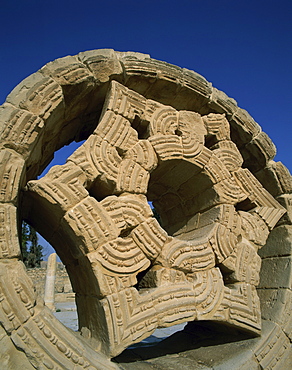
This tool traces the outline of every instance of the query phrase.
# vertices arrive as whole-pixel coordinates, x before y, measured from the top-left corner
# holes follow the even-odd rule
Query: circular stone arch
[[[82,337],[76,336],[58,322],[35,294],[32,283],[27,276],[20,257],[19,236],[19,219],[32,220],[33,207],[23,194],[29,180],[33,180],[39,175],[52,159],[55,151],[71,142],[86,139],[92,134],[100,117],[111,81],[115,81],[148,99],[172,107],[178,111],[196,112],[203,116],[215,114],[224,114],[229,123],[231,139],[238,149],[243,159],[243,167],[248,169],[261,183],[288,211],[276,225],[277,219],[269,218],[269,227],[274,229],[261,253],[262,259],[261,279],[258,290],[262,308],[263,329],[261,338],[247,340],[244,359],[237,353],[233,355],[233,361],[251,368],[264,368],[285,367],[291,357],[290,341],[291,337],[291,222],[291,195],[291,177],[284,165],[273,161],[275,147],[269,138],[247,112],[239,108],[235,101],[216,89],[201,76],[191,71],[151,59],[148,55],[136,53],[122,53],[107,49],[90,51],[59,59],[49,63],[19,84],[7,98],[0,111],[1,137],[1,221],[2,225],[0,258],[1,318],[1,348],[12,355],[5,361],[12,367],[12,361],[24,364],[28,368],[54,368],[89,367],[101,369],[117,367],[108,358],[109,354],[103,345],[98,349],[90,339],[86,339],[86,332]],[[267,207],[256,204],[259,194],[251,192],[247,202],[240,204],[239,210],[248,210],[257,205],[259,214],[271,213]],[[214,135],[210,134],[207,138],[208,145],[212,148]],[[272,267],[275,272],[272,276],[269,272]],[[74,280],[74,271],[71,276]]]

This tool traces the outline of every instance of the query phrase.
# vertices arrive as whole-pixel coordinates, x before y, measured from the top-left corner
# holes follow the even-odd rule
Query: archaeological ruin
[[[103,49],[84,52],[54,60],[21,82],[10,94],[0,109],[0,208],[0,359],[1,369],[125,369],[206,369],[288,369],[291,365],[292,320],[291,316],[292,184],[288,169],[280,162],[273,161],[276,151],[274,143],[246,111],[238,107],[236,101],[214,87],[203,77],[192,71],[152,59],[149,55]],[[22,262],[19,242],[22,219],[28,222],[51,244],[66,267],[74,291],[78,314],[79,330],[75,333],[58,321],[39,295]],[[157,329],[187,322],[185,329],[150,348],[136,345]],[[53,159],[55,152],[74,141],[84,141],[63,165],[53,166],[45,176],[39,176]],[[46,299],[53,308],[49,292]]]

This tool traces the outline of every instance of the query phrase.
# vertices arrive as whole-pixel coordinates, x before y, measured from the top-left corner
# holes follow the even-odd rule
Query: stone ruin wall
[[[55,302],[63,302],[75,300],[75,296],[73,292],[70,280],[64,265],[60,261],[57,265],[55,287],[55,297],[54,295]],[[34,287],[38,296],[44,297],[45,283],[47,269],[46,265],[46,261],[43,261],[40,268],[28,268],[27,273],[29,277],[34,283]]]
[[[148,55],[115,52],[111,50],[94,50],[56,60],[26,79],[11,92],[0,111],[1,133],[1,168],[0,199],[2,227],[0,257],[0,334],[2,363],[8,368],[50,368],[111,369],[119,367],[109,359],[120,354],[126,347],[147,337],[158,327],[166,327],[177,323],[194,321],[192,334],[206,322],[223,324],[234,338],[234,344],[220,342],[220,331],[206,352],[194,347],[186,360],[179,350],[175,353],[177,364],[189,361],[189,368],[200,368],[200,358],[207,362],[218,354],[218,345],[227,358],[217,358],[219,368],[231,362],[240,368],[257,369],[288,368],[291,358],[291,176],[284,164],[272,161],[276,153],[273,143],[254,120],[232,100],[194,72],[151,59]],[[67,268],[76,297],[81,334],[74,334],[57,321],[38,295],[20,259],[18,229],[22,218],[32,224],[54,247]],[[43,179],[35,180],[51,160],[55,151],[71,142],[84,139],[85,143],[70,157],[65,165],[53,167]],[[141,361],[140,367],[166,366],[167,356]],[[244,348],[237,346],[236,330],[248,332]],[[147,201],[152,200],[162,219],[162,228],[154,218]],[[124,369],[132,367],[121,360],[119,365]]]

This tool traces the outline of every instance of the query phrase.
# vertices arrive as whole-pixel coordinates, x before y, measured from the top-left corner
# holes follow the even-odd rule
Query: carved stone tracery
[[[266,295],[262,287],[274,288],[259,282],[261,259],[257,252],[264,245],[270,232],[287,209],[289,213],[281,219],[281,226],[290,222],[289,197],[291,179],[284,166],[271,161],[275,153],[274,145],[248,114],[199,75],[139,54],[134,56],[105,50],[82,53],[77,57],[66,57],[48,64],[21,84],[10,95],[0,111],[1,124],[0,239],[0,338],[6,338],[23,351],[33,366],[39,368],[116,368],[106,357],[116,356],[126,347],[147,337],[158,327],[166,327],[178,323],[203,320],[218,322],[259,335],[261,330],[261,313],[256,287],[260,284],[259,297]],[[66,266],[75,292],[82,338],[77,338],[62,326],[43,305],[42,300],[36,296],[19,258],[17,221],[22,215],[51,243]],[[257,365],[273,367],[288,357],[289,324],[272,317],[271,341],[259,340],[252,350]],[[65,165],[52,167],[48,174],[38,180],[32,180],[49,161],[54,151],[74,138],[87,140],[68,159]],[[274,339],[282,343],[275,359],[266,352]],[[273,257],[263,260],[264,267],[271,263],[283,264],[288,256]],[[155,218],[147,201],[152,201],[160,216],[161,226]],[[282,283],[280,292],[286,300],[289,287]],[[284,209],[261,184],[276,194]],[[270,320],[268,307],[263,300],[265,317]],[[274,187],[265,184],[266,178],[273,178]],[[284,317],[290,317],[288,302]],[[19,195],[22,187],[21,204]]]
[[[231,140],[229,124],[224,115],[215,113],[205,116],[189,111],[178,111],[171,107],[149,100],[112,80],[100,120],[92,136],[68,158],[66,165],[54,167],[42,179],[28,182],[28,192],[46,213],[53,207],[52,222],[60,225],[58,233],[74,247],[74,255],[79,259],[84,259],[95,276],[98,292],[95,303],[104,313],[105,321],[103,330],[97,330],[95,321],[88,309],[84,312],[79,308],[81,325],[90,329],[97,341],[106,336],[110,355],[115,356],[128,346],[150,335],[157,328],[194,320],[218,320],[258,334],[261,328],[259,300],[255,288],[258,284],[261,260],[257,253],[258,247],[242,225],[249,216],[258,221],[249,223],[249,229],[261,222],[260,243],[264,245],[268,230],[284,213],[283,208],[266,192],[265,197],[253,196],[265,191],[249,171],[241,169],[242,157]],[[152,200],[161,217],[163,229],[155,219],[147,199]],[[87,293],[74,287],[81,303]],[[143,271],[145,275],[141,280],[136,277]],[[54,245],[57,250],[62,245]]]

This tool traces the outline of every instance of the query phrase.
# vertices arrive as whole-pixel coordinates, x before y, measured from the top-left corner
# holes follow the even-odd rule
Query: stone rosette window
[[[153,60],[146,55],[99,50],[57,60],[48,64],[20,84],[8,97],[0,113],[2,125],[1,140],[1,221],[8,225],[1,235],[0,263],[1,327],[11,351],[19,348],[32,366],[62,367],[69,368],[73,364],[86,368],[116,368],[109,358],[118,355],[127,347],[151,335],[155,329],[185,322],[206,321],[217,322],[258,337],[250,352],[255,364],[283,364],[291,354],[289,340],[291,290],[282,283],[279,269],[286,263],[283,273],[291,280],[287,262],[292,257],[288,242],[284,243],[290,254],[267,244],[268,236],[289,234],[291,177],[284,165],[274,162],[275,149],[273,143],[247,113],[238,107],[234,101],[214,88],[202,77],[193,72]],[[81,337],[76,336],[59,323],[36,295],[21,262],[17,226],[20,219],[28,221],[51,243],[66,266],[76,297]],[[54,151],[74,140],[86,140],[67,160],[66,164],[52,167],[45,177],[35,180],[52,158]],[[261,336],[262,319],[272,321],[270,342]],[[267,307],[268,295],[280,288],[278,301],[272,311]],[[160,216],[159,224],[150,206],[150,200]],[[266,272],[273,263],[275,274],[269,277]],[[274,356],[266,353],[267,346],[274,349]],[[280,342],[282,351],[275,351]],[[284,311],[287,319],[280,317]]]

